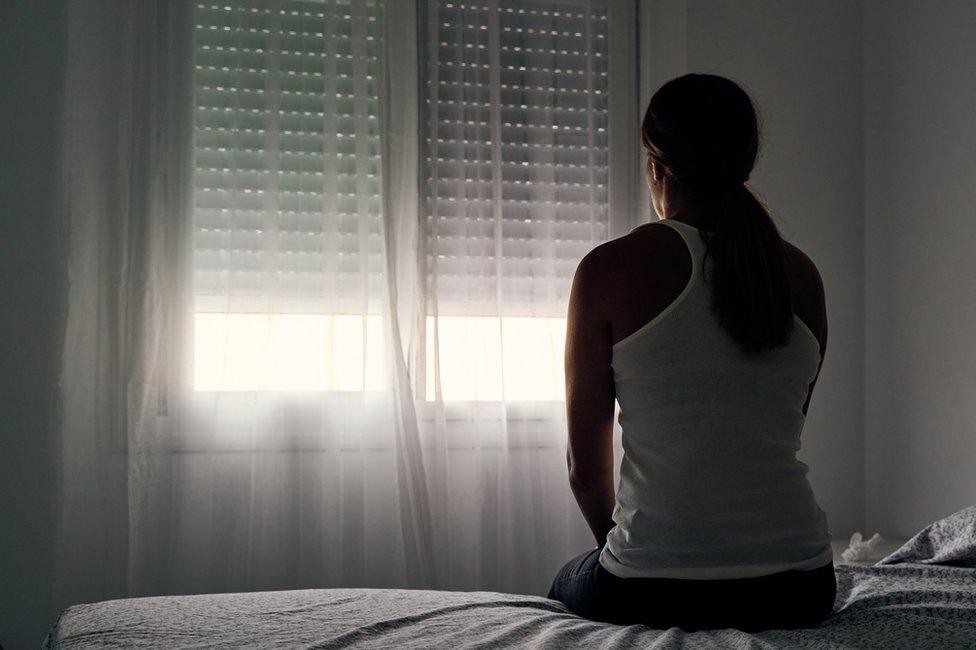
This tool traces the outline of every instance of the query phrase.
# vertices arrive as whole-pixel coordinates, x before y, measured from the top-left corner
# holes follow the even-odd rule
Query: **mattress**
[[[376,589],[332,589],[137,598],[76,605],[65,610],[44,643],[47,648],[114,647],[218,647],[411,648],[515,647],[660,648],[976,648],[976,506],[930,526],[907,542],[902,548],[872,566],[835,566],[838,588],[833,615],[816,628],[750,633],[729,629],[686,633],[678,628],[659,630],[640,625],[619,626],[589,621],[569,613],[561,603],[541,597],[487,592],[460,592]]]

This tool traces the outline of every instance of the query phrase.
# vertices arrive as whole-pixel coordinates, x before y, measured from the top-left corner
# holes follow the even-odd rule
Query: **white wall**
[[[865,4],[866,318],[866,528],[906,537],[934,520],[976,502],[976,216],[976,3],[969,1],[913,3],[872,0]]]
[[[38,647],[52,621],[50,612],[56,487],[56,454],[57,374],[64,323],[65,282],[64,241],[55,193],[59,110],[64,54],[61,0],[45,2],[26,0],[0,3],[0,184],[0,644],[7,648]]]
[[[782,2],[778,0],[739,0],[735,2],[656,0],[641,15],[652,20],[647,32],[653,81],[659,83],[684,71],[720,74],[739,82],[753,97],[765,119],[761,157],[751,179],[753,187],[765,197],[784,236],[809,254],[817,265],[824,280],[830,329],[827,354],[808,413],[799,457],[810,466],[809,477],[835,538],[847,537],[862,526],[864,513],[863,383],[864,375],[863,249],[862,66],[861,4],[847,1]]]

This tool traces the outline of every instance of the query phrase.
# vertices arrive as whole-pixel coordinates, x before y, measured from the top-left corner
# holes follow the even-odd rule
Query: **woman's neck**
[[[663,219],[672,219],[697,227],[701,221],[706,210],[701,203],[693,200],[686,195],[672,188],[669,184],[665,183],[660,198],[660,204],[655,209]]]

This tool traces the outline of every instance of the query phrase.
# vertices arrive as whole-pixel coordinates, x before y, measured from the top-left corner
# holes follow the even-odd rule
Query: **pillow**
[[[894,552],[878,561],[875,565],[888,565],[906,563],[932,564],[961,567],[976,568],[976,506],[971,506],[950,515],[927,526]]]

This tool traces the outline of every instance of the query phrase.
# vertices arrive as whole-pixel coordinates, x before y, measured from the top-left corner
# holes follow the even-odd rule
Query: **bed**
[[[872,566],[836,565],[838,592],[832,616],[817,628],[747,633],[732,629],[687,633],[677,628],[658,630],[639,625],[618,626],[588,621],[569,613],[561,603],[540,597],[487,592],[459,592],[371,589],[331,589],[122,599],[68,607],[45,639],[46,648],[113,647],[348,647],[455,648],[459,647],[716,648],[976,648],[976,505],[931,524],[895,551]]]

